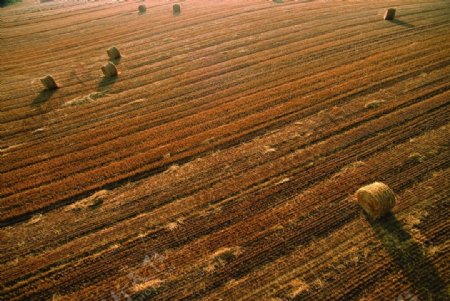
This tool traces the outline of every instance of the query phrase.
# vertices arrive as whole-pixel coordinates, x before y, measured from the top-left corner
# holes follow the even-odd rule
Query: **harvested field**
[[[298,1],[180,1],[182,14],[173,16],[174,1],[26,1],[0,9],[0,281],[0,300],[415,300],[449,300],[450,274],[449,230],[450,184],[450,6],[448,0]],[[366,217],[354,199],[355,190],[372,182],[384,182],[396,193],[397,201],[392,213],[376,221]],[[104,78],[101,68],[109,62],[106,50],[115,45],[122,56],[114,60],[120,75]],[[50,73],[60,88],[44,91],[40,79]],[[396,8],[395,20],[387,21],[382,18],[387,8]],[[146,5],[146,14],[137,14],[137,6]]]

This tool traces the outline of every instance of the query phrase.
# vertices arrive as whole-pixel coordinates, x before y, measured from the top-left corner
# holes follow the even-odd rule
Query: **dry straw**
[[[181,12],[181,8],[179,4],[174,4],[173,7],[173,15],[179,15]]]
[[[51,90],[59,88],[55,81],[51,75],[48,75],[43,78],[40,79],[42,83],[47,90]]]
[[[107,64],[102,67],[102,71],[105,77],[114,77],[118,74],[116,66],[111,62],[108,62]]]
[[[357,201],[366,213],[373,218],[377,219],[381,217],[387,213],[394,207],[396,200],[395,194],[386,184],[379,182],[375,182],[357,190],[356,195]]]
[[[119,59],[121,56],[120,52],[119,51],[116,47],[112,46],[114,47],[110,47],[107,51],[107,53],[110,59],[113,60]]]
[[[384,16],[384,20],[393,20],[395,17],[396,10],[394,8],[391,8],[387,9]]]

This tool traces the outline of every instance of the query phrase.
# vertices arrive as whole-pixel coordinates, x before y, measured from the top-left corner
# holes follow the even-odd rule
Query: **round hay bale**
[[[173,15],[179,15],[181,12],[181,8],[179,4],[174,4],[173,7]]]
[[[396,10],[394,8],[391,8],[387,9],[384,16],[384,20],[392,20],[395,18]]]
[[[117,69],[114,63],[110,62],[107,63],[107,64],[102,67],[102,71],[105,77],[114,77],[118,75]]]
[[[357,190],[356,195],[356,199],[359,204],[368,215],[375,219],[377,219],[381,217],[390,211],[395,205],[396,199],[394,192],[385,184],[380,182],[375,182],[369,185],[364,186]]]
[[[146,12],[146,6],[144,5],[139,5],[138,10],[140,14],[142,14]]]
[[[108,55],[111,60],[115,60],[121,57],[121,55],[119,51],[116,47],[112,46],[114,47],[110,47],[107,51],[107,53]]]
[[[50,90],[57,89],[58,87],[58,86],[55,81],[51,75],[47,75],[39,80],[41,81],[41,82],[45,88],[45,89]]]

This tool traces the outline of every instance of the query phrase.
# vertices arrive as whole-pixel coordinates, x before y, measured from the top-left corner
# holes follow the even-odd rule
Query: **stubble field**
[[[447,300],[450,274],[449,238],[450,172],[450,3],[444,0],[289,1],[279,4],[263,0],[233,1],[181,1],[181,16],[172,16],[172,1],[57,1],[42,4],[27,1],[0,9],[0,279],[0,300],[303,300]],[[366,218],[352,197],[358,187],[376,181],[386,182],[396,193],[399,200],[392,214],[377,222]],[[103,79],[100,68],[109,61],[105,51],[114,44],[124,56],[115,62],[120,73],[116,79]],[[56,91],[43,91],[38,78],[51,73],[62,87]],[[387,7],[397,7],[397,21],[382,20]],[[144,2],[148,12],[139,15],[136,7]]]

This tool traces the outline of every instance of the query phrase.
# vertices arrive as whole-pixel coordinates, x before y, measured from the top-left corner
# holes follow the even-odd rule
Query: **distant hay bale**
[[[373,100],[366,103],[364,107],[367,109],[372,109],[380,107],[385,101],[386,100]]]
[[[34,215],[27,223],[27,225],[30,225],[38,223],[42,218],[42,214],[39,213],[39,214]]]
[[[302,280],[298,279],[294,279],[290,281],[288,285],[290,291],[289,296],[292,300],[293,299],[297,297],[301,297],[301,296],[305,297],[305,295],[310,289],[309,285],[305,282]]]
[[[116,47],[112,46],[114,47],[110,47],[107,51],[108,57],[109,55],[110,60],[115,60],[120,58],[121,56],[120,52],[119,51]]]
[[[65,211],[73,211],[77,212],[83,210],[91,210],[98,209],[103,203],[107,198],[110,192],[111,191],[105,190],[101,190],[84,199],[78,201],[70,205],[65,208]]]
[[[407,163],[414,163],[412,164],[422,163],[426,158],[425,156],[419,153],[415,152],[416,153],[412,153],[408,156]]]
[[[384,16],[384,20],[393,20],[395,17],[396,10],[394,8],[391,8],[387,9]]]
[[[57,89],[58,87],[58,86],[55,81],[51,75],[47,75],[39,80],[41,81],[41,82],[45,88],[45,89],[50,90]]]
[[[131,288],[132,292],[137,292],[147,290],[151,290],[153,291],[159,288],[163,282],[162,280],[157,278],[153,279],[152,277],[146,277],[150,279],[150,280],[142,282],[138,282],[134,284]]]
[[[179,4],[174,4],[173,7],[173,15],[180,15],[181,11],[181,8]]]
[[[242,251],[240,247],[225,247],[218,249],[216,252],[211,255],[209,259],[208,266],[206,267],[206,271],[211,272],[228,264],[242,254]]]
[[[396,200],[395,194],[386,184],[379,182],[375,182],[357,190],[356,195],[357,201],[359,204],[368,215],[375,219],[377,219],[381,217],[390,211],[394,207]]]
[[[105,77],[114,77],[118,75],[117,69],[114,63],[110,62],[107,63],[107,64],[102,67],[102,71]]]
[[[139,5],[138,9],[139,13],[143,14],[144,13],[146,12],[146,6],[144,5]]]

